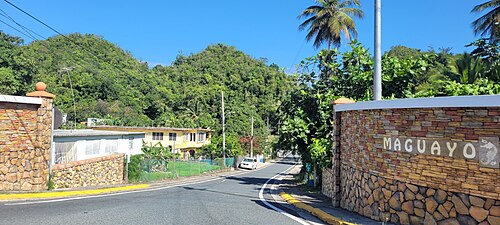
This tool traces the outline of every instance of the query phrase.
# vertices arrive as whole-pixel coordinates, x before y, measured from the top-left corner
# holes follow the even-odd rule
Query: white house
[[[53,144],[54,150],[51,157],[53,164],[58,164],[87,159],[108,155],[114,153],[137,154],[141,154],[142,142],[145,137],[145,132],[135,132],[113,131],[97,130],[84,129],[80,130],[53,130]]]

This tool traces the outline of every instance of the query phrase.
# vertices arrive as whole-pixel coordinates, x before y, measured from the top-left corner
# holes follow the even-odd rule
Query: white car
[[[239,167],[241,168],[252,169],[256,169],[258,164],[258,163],[256,158],[244,158],[242,162],[240,163]]]

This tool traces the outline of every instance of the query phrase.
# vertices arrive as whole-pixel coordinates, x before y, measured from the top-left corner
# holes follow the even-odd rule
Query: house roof
[[[129,135],[140,134],[144,134],[144,132],[136,132],[116,131],[101,130],[83,129],[78,129],[76,130],[54,130],[53,135],[56,137],[78,137],[99,136],[114,136]]]
[[[156,131],[190,131],[194,130],[199,131],[211,132],[213,130],[206,128],[184,128],[164,127],[145,127],[125,126],[94,126],[93,129],[98,130],[106,130],[127,131],[142,131],[144,130],[153,132]]]

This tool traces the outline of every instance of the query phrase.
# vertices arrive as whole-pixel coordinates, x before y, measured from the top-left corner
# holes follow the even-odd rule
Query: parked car
[[[244,158],[242,162],[240,163],[239,167],[241,168],[252,169],[256,169],[258,164],[258,162],[256,158]]]

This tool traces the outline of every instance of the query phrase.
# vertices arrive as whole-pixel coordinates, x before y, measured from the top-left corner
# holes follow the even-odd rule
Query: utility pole
[[[223,91],[221,91],[222,103],[222,135],[223,141],[223,165],[225,169],[226,167],[226,153],[225,136],[225,118],[224,101],[224,96]]]
[[[58,72],[62,74],[64,72],[66,72],[67,75],[69,80],[71,92],[72,94],[73,103],[74,119],[73,117],[74,123],[74,128],[72,129],[76,130],[76,107],[74,91],[72,86],[72,82],[71,78],[70,73],[75,67],[73,66],[71,67],[66,67],[60,68]]]
[[[251,120],[251,132],[250,147],[250,157],[253,158],[253,143],[254,139],[253,141],[254,137],[254,124],[253,126],[254,120],[252,115]]]
[[[381,61],[381,0],[375,0],[375,22],[374,26],[375,30],[374,39],[374,50],[375,48],[374,57],[374,65],[375,63],[374,70],[374,100],[381,100],[382,98],[382,81],[381,74],[382,70]]]

